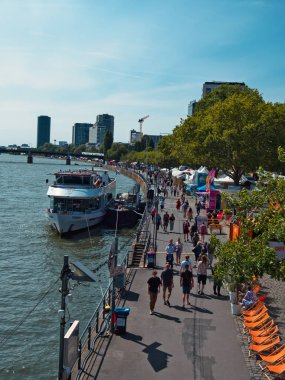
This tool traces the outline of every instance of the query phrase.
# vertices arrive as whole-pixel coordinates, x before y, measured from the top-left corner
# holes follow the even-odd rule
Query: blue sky
[[[65,140],[71,143],[72,125],[76,122],[94,123],[97,114],[108,113],[115,116],[115,141],[128,142],[130,129],[139,129],[138,119],[146,115],[151,115],[143,124],[143,133],[148,134],[170,133],[180,122],[180,118],[186,118],[189,100],[201,98],[202,85],[206,81],[244,81],[249,87],[258,89],[266,101],[285,102],[285,51],[284,47],[285,25],[285,0],[100,0],[0,0],[0,112],[1,124],[0,145],[27,143],[36,146],[37,116],[42,115],[51,116],[51,140]]]

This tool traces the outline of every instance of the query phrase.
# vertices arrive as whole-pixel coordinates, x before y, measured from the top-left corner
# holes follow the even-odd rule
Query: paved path
[[[134,280],[124,304],[132,309],[127,321],[127,333],[123,335],[116,335],[111,338],[110,344],[105,356],[102,361],[100,370],[83,378],[105,380],[115,379],[134,380],[168,379],[219,380],[227,379],[236,380],[250,380],[250,376],[241,350],[240,343],[233,317],[230,312],[230,306],[227,296],[219,297],[213,295],[211,279],[206,286],[205,296],[199,296],[196,291],[196,274],[195,278],[195,287],[191,295],[191,305],[184,309],[182,307],[182,297],[178,272],[175,276],[173,292],[171,298],[171,307],[165,306],[162,299],[162,294],[159,295],[154,314],[149,316],[149,299],[147,293],[147,280],[151,275],[152,269],[136,269],[134,273]],[[182,212],[175,211],[175,198],[167,198],[165,210],[174,213],[176,217],[174,233],[158,232],[158,251],[163,252],[170,238],[176,240],[179,235],[182,239]],[[157,262],[159,268],[165,264],[165,253],[160,253]],[[192,253],[192,244],[184,242],[184,253]],[[228,238],[224,234],[222,238]]]

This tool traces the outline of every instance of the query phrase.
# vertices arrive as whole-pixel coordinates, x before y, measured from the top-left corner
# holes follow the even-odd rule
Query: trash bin
[[[114,310],[114,330],[116,334],[122,334],[126,333],[126,328],[127,318],[130,312],[130,308],[124,307],[121,308],[117,307]]]
[[[154,268],[156,265],[156,252],[153,250],[147,252],[147,267],[150,268]]]

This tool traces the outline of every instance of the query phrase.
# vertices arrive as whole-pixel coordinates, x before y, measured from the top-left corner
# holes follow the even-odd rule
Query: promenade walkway
[[[230,312],[230,304],[223,288],[222,297],[214,296],[212,288],[212,279],[208,280],[204,296],[198,295],[196,290],[197,282],[195,268],[195,286],[190,297],[192,306],[182,307],[182,293],[179,284],[179,268],[174,266],[175,273],[173,293],[170,300],[171,306],[165,306],[161,294],[159,294],[154,315],[149,315],[149,298],[147,292],[147,280],[151,275],[152,269],[139,269],[133,270],[133,280],[123,304],[131,309],[127,322],[127,333],[123,335],[115,335],[108,341],[109,346],[100,361],[89,373],[81,378],[87,380],[91,379],[108,380],[113,379],[136,380],[167,379],[218,380],[228,379],[235,380],[248,380],[254,378],[250,374],[243,355],[234,319]],[[165,248],[170,237],[175,241],[179,236],[183,239],[182,230],[183,213],[175,210],[175,201],[173,197],[166,198],[165,208],[169,213],[173,212],[176,219],[173,233],[165,233],[161,229],[158,233],[158,246],[157,263],[159,276],[165,263]],[[190,253],[193,264],[192,243],[183,243],[183,259],[186,253]],[[222,238],[227,239],[228,228],[224,228]],[[193,200],[191,205],[194,211]]]

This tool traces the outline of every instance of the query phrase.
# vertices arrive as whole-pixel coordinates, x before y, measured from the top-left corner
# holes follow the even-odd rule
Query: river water
[[[59,335],[60,283],[59,278],[64,255],[69,255],[69,261],[79,260],[91,270],[101,267],[96,273],[98,281],[94,283],[86,283],[73,289],[73,303],[68,306],[69,321],[80,319],[81,332],[94,311],[103,291],[108,285],[108,268],[105,264],[114,235],[114,230],[107,229],[100,225],[88,231],[78,233],[71,237],[62,239],[51,230],[47,223],[44,213],[45,208],[49,206],[49,200],[46,194],[48,185],[45,180],[53,181],[52,172],[80,167],[65,166],[65,161],[34,157],[34,164],[27,164],[27,157],[2,154],[0,158],[0,176],[1,180],[0,195],[0,263],[1,294],[0,302],[0,380],[50,380],[57,379]],[[123,230],[118,232],[120,256],[123,256],[128,250],[135,234],[135,230]],[[134,183],[131,179],[117,174],[117,192],[128,191]]]

